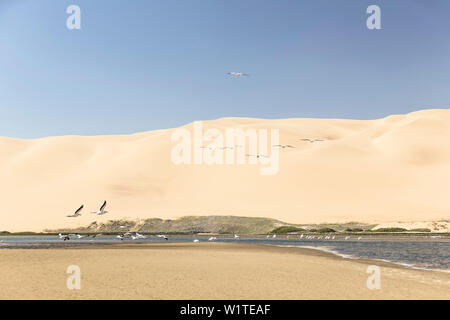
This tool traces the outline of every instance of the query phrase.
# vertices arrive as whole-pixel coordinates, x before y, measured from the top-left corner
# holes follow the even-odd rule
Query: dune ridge
[[[280,129],[280,144],[288,144],[296,147],[281,149],[279,172],[272,176],[260,175],[259,165],[175,165],[171,160],[171,151],[176,143],[170,140],[174,128],[127,135],[95,136],[63,136],[29,140],[0,137],[0,230],[17,231],[40,231],[44,229],[84,226],[93,221],[105,222],[110,219],[143,219],[156,217],[167,219],[197,215],[228,215],[271,218],[292,223],[324,223],[356,221],[370,223],[436,221],[450,219],[450,205],[447,194],[450,183],[450,109],[430,109],[373,120],[317,119],[279,119],[225,118],[203,122],[204,129],[215,128],[224,131],[228,128]],[[100,218],[87,212],[97,210],[103,200],[108,200],[108,214]],[[66,218],[81,204],[85,204],[85,210],[80,218]],[[312,143],[301,139],[306,138],[324,140]],[[192,123],[181,127],[189,130],[193,128]]]

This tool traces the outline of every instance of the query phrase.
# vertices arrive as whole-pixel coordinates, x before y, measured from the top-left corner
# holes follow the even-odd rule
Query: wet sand
[[[216,243],[154,243],[150,244],[122,244],[93,247],[81,247],[27,250],[23,249],[0,249],[0,299],[450,299],[450,273],[408,269],[394,264],[377,261],[344,259],[328,253],[308,249],[275,247],[260,245]],[[66,282],[69,275],[66,271],[69,265],[78,265],[81,270],[81,290],[67,290]],[[366,283],[369,275],[366,271],[369,265],[378,265],[381,271],[381,290],[368,290]]]

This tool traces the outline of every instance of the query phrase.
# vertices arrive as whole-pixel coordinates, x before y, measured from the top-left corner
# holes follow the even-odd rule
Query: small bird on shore
[[[108,211],[105,211],[105,208],[107,203],[105,200],[104,202],[100,208],[98,212],[90,212],[98,215],[102,215],[108,213]]]
[[[80,213],[84,207],[84,205],[80,205],[82,206],[80,207],[71,215],[67,215],[67,217],[76,217],[81,216],[81,213]]]
[[[237,239],[239,238],[239,235],[235,234],[234,233],[234,238]]]
[[[137,239],[145,239],[148,238],[144,235],[140,234],[137,232],[136,231],[135,236]]]
[[[196,243],[200,241],[198,239],[194,239],[193,242]]]
[[[157,237],[164,238],[166,240],[168,240],[168,237],[164,235],[157,235]]]
[[[215,237],[211,237],[207,240],[210,241],[214,241],[218,239]]]

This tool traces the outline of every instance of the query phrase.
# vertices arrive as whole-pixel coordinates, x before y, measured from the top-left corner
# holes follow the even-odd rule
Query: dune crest
[[[40,231],[45,229],[84,226],[93,221],[105,222],[109,219],[158,217],[167,219],[190,215],[229,215],[272,218],[292,223],[311,223],[356,221],[374,223],[404,221],[431,221],[450,218],[450,204],[448,200],[448,190],[450,186],[450,109],[435,109],[421,111],[374,120],[304,119],[283,119],[271,120],[244,118],[226,118],[203,122],[204,128],[216,128],[225,132],[226,128],[280,129],[280,143],[296,147],[280,149],[280,163],[278,175],[270,176],[259,175],[259,165],[175,165],[171,160],[171,150],[176,143],[171,141],[172,128],[129,135],[83,137],[79,136],[63,136],[29,140],[0,138],[0,230],[17,231]],[[108,200],[108,214],[101,217],[89,214],[100,206],[103,200]],[[67,218],[81,204],[85,204],[85,210],[79,218]],[[324,140],[315,142],[301,140],[306,138]],[[191,130],[192,123],[182,127]]]

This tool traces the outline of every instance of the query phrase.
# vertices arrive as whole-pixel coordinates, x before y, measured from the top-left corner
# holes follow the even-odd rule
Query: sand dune
[[[65,136],[28,140],[0,138],[0,230],[19,231],[39,231],[45,228],[73,227],[110,219],[159,217],[172,218],[188,215],[229,215],[269,217],[292,223],[344,222],[353,221],[376,223],[402,221],[430,221],[450,218],[450,204],[448,200],[448,190],[450,186],[450,109],[438,110],[426,110],[374,120],[296,119],[269,120],[242,118],[227,118],[203,122],[204,129],[215,128],[224,132],[227,128],[280,129],[280,144],[289,144],[296,147],[280,149],[279,172],[275,175],[260,175],[260,165],[193,165],[175,165],[171,160],[171,152],[176,143],[171,141],[172,129],[128,135],[84,137],[80,136]],[[97,210],[103,200],[108,200],[110,213],[101,218],[87,212]],[[83,203],[86,211],[79,219],[65,217]],[[313,138],[324,140],[312,143],[300,139]],[[193,123],[182,127],[192,131]]]

